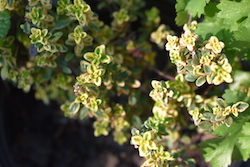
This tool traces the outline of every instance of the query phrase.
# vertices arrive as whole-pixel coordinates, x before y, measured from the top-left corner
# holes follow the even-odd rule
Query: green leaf
[[[250,134],[248,132],[247,136],[242,129],[249,129],[249,121],[250,117],[249,116],[247,117],[243,117],[238,119],[234,121],[230,127],[225,126],[227,125],[222,125],[217,128],[212,134],[217,135],[221,138],[216,138],[207,140],[202,142],[200,145],[203,149],[203,155],[206,161],[211,163],[212,166],[224,167],[228,167],[231,163],[232,162],[231,157],[232,159],[234,149],[237,148],[242,157],[244,161],[247,160],[250,155],[250,148],[248,143],[246,148],[241,145],[246,142],[245,138]],[[249,144],[249,137],[248,139],[247,138]]]
[[[250,42],[250,38],[248,38],[246,34],[250,34],[250,26],[241,26],[237,29],[238,30],[234,32],[234,38],[239,41]]]
[[[221,121],[225,119],[226,117],[222,115],[222,112],[218,112],[215,117],[216,122],[217,121]]]
[[[211,73],[211,69],[210,66],[206,65],[204,65],[204,73],[205,71],[206,75],[209,75]]]
[[[68,49],[65,45],[61,44],[55,44],[56,48],[59,52],[67,52],[68,50]]]
[[[103,63],[109,64],[111,61],[111,57],[109,55],[103,54],[101,57],[100,62]]]
[[[206,120],[210,120],[213,115],[214,114],[210,112],[206,112],[202,114],[203,116]]]
[[[26,22],[20,26],[23,30],[24,33],[29,34],[31,30],[31,26],[30,23]]]
[[[4,81],[6,78],[7,80],[8,76],[9,71],[7,66],[4,66],[1,70],[1,76]]]
[[[139,135],[140,133],[140,131],[138,129],[134,128],[131,129],[131,133],[134,137],[134,135]]]
[[[206,82],[206,78],[203,76],[202,76],[198,78],[195,83],[196,83],[196,86],[201,86]]]
[[[65,61],[69,61],[74,58],[75,55],[73,53],[69,52],[68,52],[65,57]]]
[[[137,98],[138,98],[136,94],[134,94],[134,93],[130,95],[128,100],[128,104],[132,106],[136,104],[138,100]]]
[[[13,36],[8,36],[4,38],[3,41],[3,45],[7,47],[11,46],[13,43],[15,39],[15,37]]]
[[[190,74],[186,74],[185,77],[186,80],[190,82],[194,82],[197,78],[196,76]]]
[[[224,120],[224,121],[227,127],[230,127],[231,126],[233,122],[233,118],[230,116],[228,117]]]
[[[2,38],[6,36],[10,28],[11,24],[10,18],[10,14],[9,14],[8,10],[3,10],[5,11],[0,11],[0,38]]]
[[[229,86],[231,90],[235,90],[239,88],[242,84],[250,84],[250,72],[245,71],[235,70],[234,77],[233,75],[234,79],[233,77],[234,82],[229,85]]]
[[[185,8],[188,2],[188,0],[177,0],[177,2],[175,6],[176,12],[183,11]]]
[[[188,22],[188,18],[189,18],[187,11],[185,11],[185,8],[188,2],[188,0],[177,0],[177,2],[175,6],[175,8],[177,13],[177,17],[176,15],[175,21],[178,26],[181,26]]]
[[[95,94],[98,94],[99,92],[98,88],[94,85],[92,84],[85,84],[87,91]]]
[[[239,2],[235,1],[222,0],[217,6],[220,11],[217,16],[220,18],[222,18],[224,23],[228,25],[230,25],[231,29],[233,29],[237,30],[239,25],[244,25],[248,27],[250,26],[250,20],[249,16],[250,16],[249,10],[250,2],[249,0],[243,0]]]
[[[249,104],[245,102],[240,102],[242,101],[238,102],[235,104],[237,109],[238,109],[238,112],[242,112],[246,110],[249,106]]]
[[[90,62],[94,60],[95,59],[94,54],[95,53],[88,52],[84,54],[84,58],[88,61]]]
[[[212,123],[208,121],[203,121],[199,123],[198,126],[199,127],[204,130],[211,130],[212,128]]]
[[[56,23],[54,29],[54,30],[58,30],[63,28],[69,25],[72,21],[73,20],[59,19]]]
[[[71,114],[75,114],[79,111],[80,107],[80,103],[72,102],[69,107],[70,111]]]
[[[205,109],[211,112],[213,112],[213,110],[214,106],[212,104],[208,103],[205,104]]]
[[[249,102],[249,98],[247,96],[247,92],[243,92],[239,91],[226,89],[224,94],[222,96],[225,100],[225,101],[228,105],[236,103],[239,101]]]
[[[209,37],[214,35],[220,39],[221,40],[224,36],[223,32],[225,27],[226,30],[226,26],[224,24],[223,26],[222,20],[218,19],[219,18],[214,18],[214,19],[210,21],[206,20],[205,20],[197,25],[197,29],[195,31],[203,40],[208,39],[209,39]]]
[[[63,34],[62,32],[57,32],[53,34],[49,39],[50,42],[57,42],[59,39]]]
[[[206,19],[208,19],[209,20],[214,18],[215,16],[216,18],[216,14],[219,12],[219,8],[218,10],[217,5],[219,3],[214,2],[210,2],[206,5],[205,9],[205,13]]]
[[[227,108],[225,107],[227,106],[224,100],[220,98],[216,99],[216,101],[219,107],[223,108]]]
[[[233,150],[233,144],[229,142],[225,141],[223,141],[219,138],[215,138],[213,139],[207,140],[206,142],[202,142],[200,145],[203,149],[203,155],[206,161],[211,163],[213,167],[228,167],[231,163],[231,157]]]
[[[187,4],[186,8],[185,8],[188,13],[192,14],[193,17],[197,16],[200,17],[203,13],[204,15],[204,11],[206,4],[211,0],[189,0]]]
[[[65,66],[63,66],[62,69],[65,74],[71,74],[72,72],[70,68]]]
[[[79,111],[79,119],[81,119],[81,120],[87,117],[89,110],[90,109],[84,107],[80,109],[82,110]]]
[[[187,12],[185,11],[180,11],[182,12],[178,12],[177,15],[175,19],[176,24],[179,26],[181,26],[188,22],[189,17]]]

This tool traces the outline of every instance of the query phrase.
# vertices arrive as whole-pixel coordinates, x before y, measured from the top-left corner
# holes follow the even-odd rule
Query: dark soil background
[[[42,101],[34,100],[34,92],[24,93],[5,82],[1,87],[1,96],[4,92],[4,101],[2,98],[1,111],[1,123],[4,121],[4,126],[1,125],[1,139],[0,146],[1,152],[0,167],[138,167],[144,161],[138,155],[137,150],[133,148],[133,146],[128,143],[123,146],[121,146],[114,142],[112,136],[94,137],[91,118],[83,122],[64,117],[62,112],[56,102],[52,102],[49,106],[44,105]]]
[[[44,105],[42,101],[39,101],[34,98],[34,90],[26,94],[5,81],[0,80],[0,167],[138,167],[145,161],[139,157],[138,152],[129,142],[122,146],[114,142],[112,136],[94,137],[92,125],[93,120],[89,119],[84,121],[70,119],[65,117],[58,104],[53,100],[49,106]],[[181,28],[176,26],[174,22],[175,14],[175,0],[145,0],[147,4],[146,9],[156,6],[160,11],[162,22],[169,26],[173,30],[180,34]],[[159,50],[156,60],[157,67],[160,71],[166,64],[166,50]],[[201,157],[199,150],[188,153],[197,159],[197,167],[206,167],[207,165]],[[95,6],[98,1],[90,1],[88,2],[95,12]],[[240,163],[236,163],[231,167],[248,167]],[[104,9],[103,13],[106,17]]]
[[[143,159],[139,157],[138,152],[133,146],[128,143],[122,146],[114,142],[112,136],[94,137],[92,125],[93,120],[89,119],[84,121],[75,120],[64,117],[63,113],[60,109],[58,104],[52,101],[50,105],[46,106],[42,101],[39,101],[34,98],[34,90],[26,94],[5,81],[0,80],[0,137],[0,167],[138,167],[143,163]],[[170,28],[178,31],[181,29],[174,24],[175,12],[174,6],[176,0],[159,0],[155,1],[149,0],[145,0],[147,5],[144,7],[142,12],[155,6],[161,11],[162,22],[170,26]],[[100,1],[86,0],[93,10],[99,14],[101,19],[106,22],[110,21],[109,15],[105,9],[101,11],[97,12],[97,3]],[[157,62],[160,70],[162,66],[166,66],[161,59],[158,55]],[[139,20],[132,28],[139,28]],[[166,53],[164,50],[164,54],[159,54],[164,56],[164,61]],[[11,30],[11,33],[16,33]]]

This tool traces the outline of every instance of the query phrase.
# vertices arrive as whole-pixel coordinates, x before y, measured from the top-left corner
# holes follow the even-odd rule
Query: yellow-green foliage
[[[140,156],[146,158],[141,167],[195,166],[194,160],[186,155],[186,151],[194,146],[190,144],[192,137],[184,131],[202,134],[213,133],[219,135],[223,134],[226,142],[230,141],[226,136],[232,135],[228,131],[232,128],[235,133],[242,138],[246,136],[245,132],[239,134],[236,127],[245,129],[250,119],[249,112],[250,82],[241,76],[250,77],[249,73],[241,71],[239,51],[248,53],[246,46],[249,46],[249,38],[242,36],[250,32],[247,26],[241,27],[248,21],[243,21],[249,16],[240,17],[232,21],[238,31],[222,29],[217,25],[207,33],[201,32],[201,27],[205,25],[209,26],[213,21],[225,28],[226,21],[230,21],[227,12],[232,1],[210,2],[206,0],[193,0],[187,1],[177,0],[176,8],[178,25],[183,25],[183,32],[179,37],[163,23],[160,17],[160,10],[156,7],[145,8],[147,1],[135,0],[117,0],[95,1],[98,5],[93,7],[83,0],[60,0],[56,1],[46,0],[0,0],[0,66],[2,79],[10,82],[25,92],[35,89],[35,97],[42,100],[45,104],[49,104],[51,100],[56,100],[66,116],[75,119],[83,119],[94,118],[94,136],[108,135],[111,131],[115,141],[121,144],[129,142],[137,148]],[[165,47],[166,56],[162,60],[166,65],[164,70],[158,70],[156,59]],[[209,3],[209,10],[215,8],[216,2],[221,10],[219,16],[224,22],[213,17],[205,6]],[[209,17],[203,24],[191,20],[201,15],[209,12]],[[219,166],[223,166],[216,161],[220,151],[215,154],[207,155],[206,159]],[[227,89],[225,94],[219,88],[222,83],[235,90]],[[105,13],[103,18],[110,18],[106,20],[100,20],[98,14],[102,9]],[[246,161],[250,152],[245,151],[242,156]],[[243,147],[235,141],[237,149],[250,149]],[[11,16],[18,16],[18,21],[11,20]],[[194,18],[187,15],[193,10]],[[219,143],[206,144],[211,146],[225,143]],[[242,48],[241,43],[245,46],[246,51]],[[246,141],[239,139],[242,143]],[[9,31],[11,27],[14,31]],[[152,77],[152,73],[157,76]]]

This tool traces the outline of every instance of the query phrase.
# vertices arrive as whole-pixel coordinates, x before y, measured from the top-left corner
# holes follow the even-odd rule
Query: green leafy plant
[[[7,81],[26,92],[35,89],[35,97],[47,104],[52,100],[56,100],[67,118],[84,120],[93,117],[94,136],[113,134],[115,142],[122,144],[129,142],[139,151],[139,156],[144,157],[145,161],[142,166],[162,167],[169,166],[195,166],[195,158],[186,153],[191,150],[200,148],[205,161],[216,167],[221,166],[226,167],[234,161],[246,161],[250,158],[249,131],[250,126],[249,107],[250,89],[249,74],[243,64],[249,64],[250,42],[247,35],[250,31],[249,18],[249,0],[232,1],[228,0],[215,1],[209,0],[177,0],[175,7],[177,15],[175,19],[177,26],[183,26],[183,32],[175,32],[162,22],[160,16],[160,10],[156,7],[145,8],[147,1],[133,0],[124,1],[120,0],[110,0],[95,2],[97,6],[90,6],[90,2],[81,0],[60,0],[56,1],[44,0],[30,0],[26,1],[16,0],[0,0],[0,66],[2,79]],[[166,69],[158,69],[158,62],[156,58],[162,50],[169,55],[163,58]],[[192,140],[195,135],[205,136],[212,135],[212,139],[201,141],[198,147]],[[108,19],[103,21],[98,15],[101,10]],[[12,18],[18,19],[15,23]]]

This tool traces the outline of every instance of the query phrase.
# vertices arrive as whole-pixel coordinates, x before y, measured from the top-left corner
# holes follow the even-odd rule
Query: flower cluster
[[[84,31],[83,32],[83,27],[79,25],[77,26],[76,26],[73,32],[72,32],[68,35],[68,39],[66,40],[66,44],[69,45],[74,46],[75,44],[74,50],[77,56],[81,56],[82,55],[81,51],[87,46],[91,46],[92,44],[92,42],[93,38]]]
[[[113,14],[114,18],[116,19],[118,24],[120,25],[123,24],[123,23],[128,21],[129,19],[129,17],[127,13],[127,10],[123,9],[119,10],[121,11],[115,12]]]
[[[6,10],[6,9],[9,10],[15,10],[15,8],[17,4],[16,2],[18,1],[14,0],[10,1],[4,0],[0,0],[0,12]]]
[[[167,37],[166,50],[168,50],[171,62],[176,64],[178,73],[184,74],[187,81],[194,82],[195,80],[196,85],[199,86],[203,85],[206,81],[210,84],[220,85],[223,82],[232,83],[231,71],[232,73],[232,68],[227,59],[225,55],[221,53],[221,52],[224,47],[224,43],[219,41],[217,37],[211,36],[207,43],[203,45],[204,41],[199,41],[198,35],[194,33],[196,26],[197,22],[194,21],[190,24],[185,24],[183,28],[185,32],[180,37],[168,35]]]
[[[43,29],[31,28],[31,35],[29,36],[31,40],[31,43],[34,44],[37,49],[38,52],[42,52],[44,51],[52,53],[59,52],[65,52],[67,51],[67,47],[62,44],[57,43],[57,42],[62,35],[62,32],[57,32],[53,34],[49,32],[48,33],[48,29]]]
[[[151,41],[155,42],[159,47],[163,47],[164,46],[165,40],[168,34],[169,35],[173,33],[173,32],[169,30],[168,31],[166,25],[162,24],[157,28],[157,30],[156,31],[151,33],[150,37]]]
[[[48,12],[51,8],[52,10],[52,5],[50,1],[51,0],[41,0],[43,1],[35,0],[30,0],[29,3],[29,7],[27,7],[27,11],[25,15],[27,19],[29,19],[34,26],[38,28],[44,28],[42,29],[48,28],[54,26],[54,17]],[[25,26],[25,24],[21,26]]]
[[[153,141],[154,139],[154,132],[152,131],[148,131],[144,133],[142,137],[140,134],[136,135],[134,135],[131,139],[131,144],[134,145],[139,148],[139,155],[143,157],[144,157],[151,153],[149,152],[152,150],[157,150],[157,146],[155,142]]]
[[[64,14],[62,13],[66,12],[66,15],[72,20],[77,20],[82,27],[87,26],[96,25],[98,21],[98,18],[96,14],[92,11],[90,7],[85,1],[81,0],[74,0],[74,3],[72,4],[70,3],[69,5],[69,1],[63,0],[61,0],[57,3],[60,5],[59,8],[60,9],[56,12],[59,12],[60,14]],[[66,7],[66,9],[62,9],[65,7]],[[67,5],[69,6],[66,6]]]

